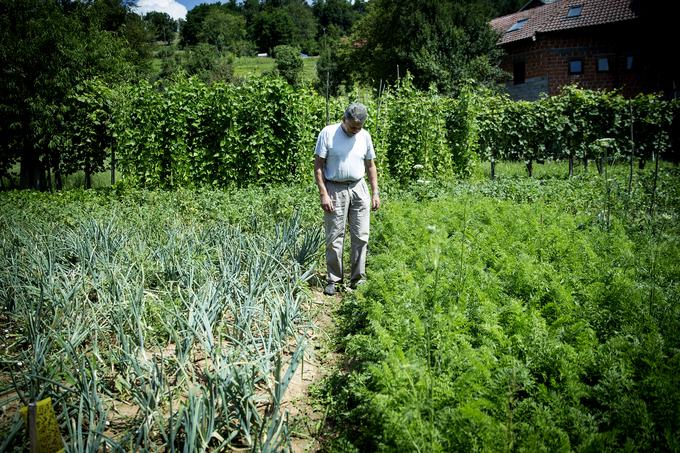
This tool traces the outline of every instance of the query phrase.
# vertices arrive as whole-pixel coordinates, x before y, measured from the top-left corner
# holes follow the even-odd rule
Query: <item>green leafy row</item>
[[[327,381],[334,420],[345,431],[335,445],[342,450],[375,451],[613,451],[618,449],[680,451],[680,345],[677,334],[680,324],[680,237],[677,203],[678,172],[668,168],[662,175],[664,197],[654,219],[642,214],[643,223],[627,220],[631,211],[645,208],[650,194],[640,189],[638,196],[645,200],[618,204],[605,222],[606,185],[573,180],[514,185],[508,182],[484,183],[475,190],[467,184],[434,197],[386,203],[373,228],[368,284],[343,303],[340,342],[348,357],[342,370]],[[551,184],[557,184],[562,197],[553,197]]]
[[[0,314],[8,341],[0,354],[1,391],[12,408],[51,397],[68,451],[158,451],[209,451],[240,447],[255,451],[277,451],[289,445],[290,431],[283,402],[292,375],[305,358],[306,337],[302,333],[309,327],[308,298],[302,283],[311,276],[323,238],[319,226],[309,221],[310,213],[298,193],[284,187],[269,195],[262,189],[245,190],[238,194],[210,191],[149,192],[144,190],[72,191],[50,194],[34,192],[7,192],[0,195]],[[21,451],[28,436],[18,411],[10,410],[0,417],[0,451]]]
[[[573,174],[573,166],[576,159],[587,165],[588,160],[596,161],[600,172],[602,159],[623,161],[637,159],[644,161],[659,157],[677,161],[677,141],[677,129],[680,104],[666,101],[654,94],[640,95],[632,99],[626,99],[615,91],[590,91],[568,85],[559,96],[546,97],[536,102],[514,101],[503,95],[490,95],[477,97],[476,119],[479,130],[479,154],[485,160],[508,159],[525,161],[528,165],[537,160],[568,160],[570,164],[569,175]]]
[[[525,160],[531,176],[533,161],[568,160],[570,176],[576,161],[594,161],[602,172],[602,162],[657,158],[676,159],[672,151],[676,145],[679,103],[665,101],[653,95],[642,95],[629,100],[614,92],[596,92],[567,87],[562,94],[534,102],[516,102],[503,95],[465,88],[457,99],[415,89],[409,75],[395,87],[382,88],[376,95],[357,92],[345,98],[324,99],[303,87],[294,88],[278,78],[256,78],[242,85],[219,83],[208,85],[195,78],[180,78],[165,86],[153,86],[147,83],[111,89],[96,81],[80,86],[65,105],[61,132],[55,135],[50,146],[58,150],[51,164],[57,178],[81,168],[87,175],[103,170],[106,163],[117,164],[129,185],[154,188],[247,186],[310,179],[316,134],[326,123],[340,120],[345,104],[358,98],[369,106],[368,130],[372,133],[378,154],[378,163],[384,175],[403,182],[470,174],[473,160]]]

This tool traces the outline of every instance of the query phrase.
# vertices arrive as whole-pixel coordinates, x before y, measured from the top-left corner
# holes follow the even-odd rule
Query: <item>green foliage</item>
[[[421,93],[413,87],[411,78],[407,77],[393,95],[389,92],[385,93],[383,101],[385,106],[384,122],[386,123],[384,145],[388,151],[384,160],[388,172],[399,181],[415,180],[421,177],[442,177],[451,172],[451,153],[446,140],[446,123],[444,114],[448,100],[433,93]]]
[[[497,37],[488,24],[489,12],[481,1],[463,3],[455,1],[426,1],[414,2],[403,0],[377,0],[369,4],[369,11],[357,24],[351,40],[346,44],[349,48],[348,58],[353,66],[357,78],[364,82],[382,80],[392,83],[409,71],[414,77],[414,84],[423,90],[434,84],[443,93],[457,93],[464,81],[472,78],[482,83],[495,81],[500,74],[494,65],[499,56],[496,44]]]
[[[343,440],[359,451],[555,451],[678,450],[680,394],[677,330],[680,326],[677,284],[680,241],[676,196],[679,173],[668,167],[660,176],[663,198],[656,218],[649,217],[644,206],[650,201],[651,173],[640,177],[647,189],[638,191],[635,203],[622,193],[614,199],[610,226],[602,222],[602,203],[607,189],[600,177],[562,181],[500,180],[495,182],[450,184],[434,199],[394,200],[383,207],[373,225],[370,273],[367,285],[343,302],[340,342],[347,356],[345,372],[330,379],[333,421],[343,429]],[[625,178],[625,168],[610,177],[620,186]]]
[[[271,78],[252,79],[244,85],[214,84],[206,85],[198,80],[179,77],[173,84],[155,88],[143,83],[118,96],[124,101],[115,115],[114,148],[129,184],[147,187],[185,187],[265,184],[275,181],[300,181],[311,177],[313,147],[316,136],[325,123],[325,101],[304,88],[290,86],[281,79]],[[385,90],[380,100],[366,99],[371,112],[366,127],[372,133],[378,153],[378,163],[385,173],[400,182],[469,173],[475,139],[468,136],[473,133],[472,116],[466,103],[416,90],[407,79],[397,90]],[[330,121],[339,120],[349,100],[336,98],[329,105]]]
[[[297,92],[281,79],[268,78],[254,79],[248,85],[237,86],[218,83],[208,86],[197,79],[181,79],[159,92],[147,84],[131,88],[130,101],[120,110],[116,133],[120,163],[131,183],[149,187],[189,187],[204,186],[225,187],[230,185],[267,184],[274,182],[307,179],[311,173],[313,140],[317,127],[310,122],[312,113],[307,105],[310,94],[303,91]]]
[[[331,27],[337,27],[343,34],[347,34],[358,17],[358,13],[352,6],[352,2],[345,0],[314,0],[312,7],[314,14],[318,21],[319,26],[322,30]]]
[[[310,6],[303,0],[294,0],[283,2],[265,2],[262,7],[262,11],[255,17],[253,25],[256,41],[258,48],[271,54],[277,45],[288,45],[298,47],[308,54],[317,53],[315,40],[317,31],[317,25]]]
[[[182,25],[180,32],[181,38],[180,42],[182,46],[191,46],[199,43],[199,34],[203,28],[204,21],[211,11],[219,9],[221,5],[205,3],[201,3],[187,12],[186,18]]]
[[[233,74],[233,66],[234,58],[233,54],[220,52],[218,48],[210,44],[204,43],[200,43],[190,48],[185,55],[183,66],[188,75],[197,77],[208,84],[217,81],[231,81]]]
[[[132,37],[126,33],[134,28],[131,13],[118,3],[111,5],[100,2],[12,1],[3,2],[0,8],[0,64],[4,68],[0,83],[0,137],[2,173],[6,173],[14,162],[20,161],[21,186],[46,189],[48,185],[46,170],[59,162],[59,157],[51,153],[50,144],[53,136],[61,132],[59,125],[64,104],[77,86],[97,77],[110,84],[135,78],[141,71],[135,66],[144,60],[143,50],[131,44]]]
[[[220,51],[228,50],[232,52],[236,52],[241,47],[246,37],[245,21],[242,16],[224,11],[220,9],[212,9],[206,16],[198,33],[197,38],[199,42],[213,45]]]
[[[299,49],[285,45],[279,45],[274,48],[274,56],[276,63],[276,67],[278,74],[282,76],[289,84],[296,86],[300,84],[302,80],[303,62]]]
[[[611,160],[636,158],[646,160],[663,153],[670,158],[670,137],[673,118],[672,104],[655,95],[639,95],[633,99],[626,99],[616,92],[584,90],[571,86],[565,88],[560,95],[544,98],[535,102],[513,102],[506,96],[480,91],[476,100],[480,143],[480,158],[509,159],[527,161],[554,159],[582,160],[586,166],[589,159],[598,162],[598,170],[602,171],[601,161],[604,157],[604,148],[600,146],[602,139],[608,139],[607,158]]]
[[[317,81],[317,91],[323,95],[336,96],[339,91],[340,84],[347,81],[348,76],[342,64],[344,60],[340,55],[342,51],[340,31],[337,27],[331,25],[325,29],[319,43],[320,51],[319,59],[316,66]]]
[[[173,41],[177,31],[178,26],[177,22],[167,13],[155,11],[151,11],[144,15],[144,21],[148,23],[154,34],[154,38],[158,41],[163,41],[167,44],[169,44]]]
[[[16,343],[0,352],[0,369],[4,375],[13,374],[12,387],[24,404],[48,396],[53,399],[67,448],[77,450],[153,451],[164,448],[187,451],[245,448],[255,451],[281,451],[291,440],[282,402],[292,375],[301,362],[306,340],[297,333],[310,328],[303,281],[311,275],[322,241],[315,198],[307,186],[292,188],[283,186],[271,190],[251,189],[240,192],[204,191],[151,192],[143,190],[70,191],[51,194],[24,191],[0,193],[0,242],[12,245],[0,248],[0,314]],[[3,451],[22,450],[28,435],[19,416],[9,424],[0,425],[0,446]],[[119,407],[133,408],[121,416]]]
[[[63,106],[63,124],[60,129],[62,132],[53,136],[50,146],[53,150],[53,154],[58,160],[54,165],[58,190],[63,187],[62,174],[69,175],[81,170],[85,173],[86,180],[85,184],[86,188],[91,188],[91,174],[103,171],[105,163],[111,154],[113,143],[112,131],[113,111],[113,105],[116,101],[113,91],[99,80],[90,80],[75,88]]]

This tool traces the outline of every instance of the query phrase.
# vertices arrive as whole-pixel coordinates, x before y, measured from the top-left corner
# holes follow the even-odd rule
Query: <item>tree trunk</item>
[[[39,190],[42,189],[41,184],[41,174],[43,173],[42,164],[39,158],[37,150],[31,146],[26,146],[22,153],[20,163],[20,187],[24,189],[35,189]]]
[[[528,170],[528,176],[531,178],[533,174],[533,160],[531,159],[526,162],[527,172]]]
[[[59,164],[55,169],[55,186],[57,190],[62,190],[63,188],[63,180],[61,170]]]
[[[574,175],[574,158],[573,154],[570,154],[569,159],[569,178],[572,178]]]
[[[495,178],[495,159],[492,155],[491,160],[491,179],[494,180]]]
[[[46,169],[47,177],[47,187],[50,192],[53,192],[54,190],[53,179],[52,181],[51,165],[48,165]]]

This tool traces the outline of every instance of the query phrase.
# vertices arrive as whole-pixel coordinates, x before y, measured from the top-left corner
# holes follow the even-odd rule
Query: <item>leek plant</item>
[[[287,447],[291,437],[282,403],[292,376],[304,356],[306,339],[298,334],[310,327],[303,284],[314,272],[323,238],[319,226],[304,225],[298,211],[279,223],[244,218],[245,223],[214,221],[196,223],[178,215],[169,202],[163,209],[140,210],[112,200],[110,208],[54,217],[45,213],[39,202],[0,213],[0,294],[3,310],[20,340],[2,354],[2,372],[12,376],[14,388],[25,404],[50,396],[59,409],[58,418],[68,451],[209,451],[242,447],[257,451],[275,451]],[[21,447],[22,421],[17,417],[0,437],[4,437],[3,450]]]

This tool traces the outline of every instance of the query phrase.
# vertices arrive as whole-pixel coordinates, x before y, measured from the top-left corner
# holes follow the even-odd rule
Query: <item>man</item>
[[[365,281],[365,265],[370,222],[370,209],[377,210],[380,206],[375,153],[370,135],[363,127],[367,117],[366,107],[359,103],[352,103],[347,107],[341,123],[326,126],[318,136],[315,152],[315,179],[319,190],[321,207],[324,211],[324,219],[326,243],[327,285],[324,290],[325,295],[335,295],[337,285],[343,281],[343,266],[342,259],[346,226],[348,222],[351,239],[351,263],[350,288],[354,288]],[[370,186],[370,195],[364,177],[367,173]]]

